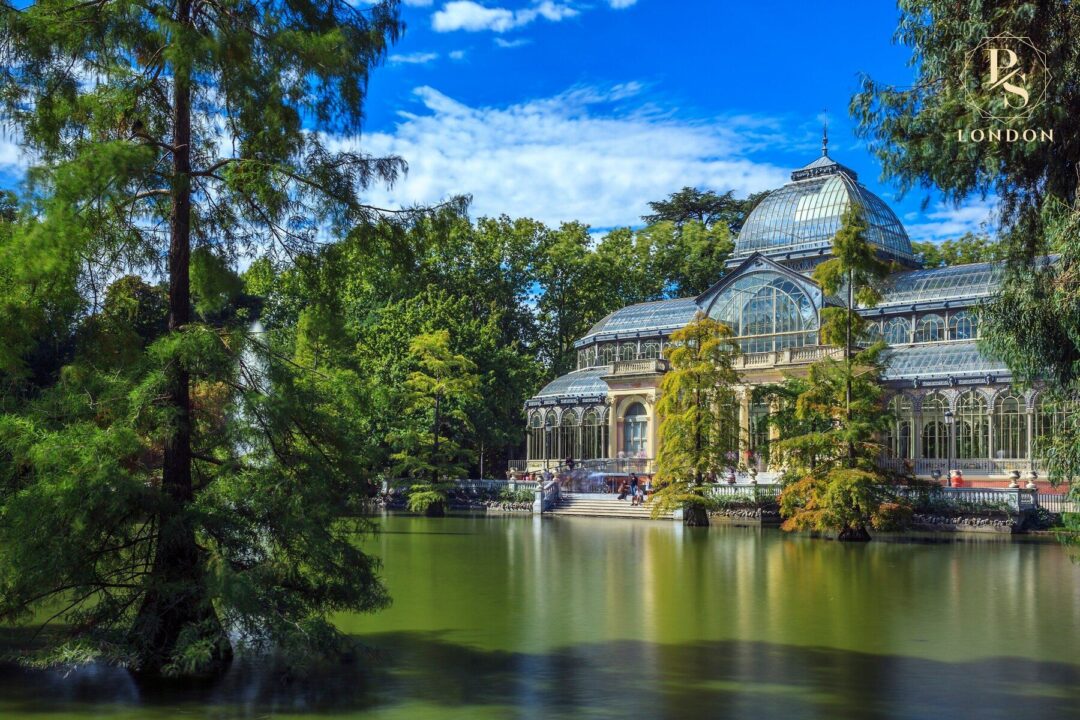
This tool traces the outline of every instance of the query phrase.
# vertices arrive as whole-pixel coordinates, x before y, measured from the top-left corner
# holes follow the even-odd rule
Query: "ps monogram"
[[[990,72],[989,74],[988,89],[993,90],[999,88],[1006,93],[1004,101],[1006,107],[1019,109],[1027,106],[1031,96],[1023,83],[1027,76],[1019,70],[1020,60],[1018,54],[1010,48],[988,47]],[[1019,97],[1019,105],[1011,96]]]
[[[968,102],[984,119],[1007,123],[1012,121],[1031,117],[1032,111],[1042,103],[1050,76],[1044,55],[1032,43],[1029,38],[1005,34],[985,38],[967,54],[961,79]]]

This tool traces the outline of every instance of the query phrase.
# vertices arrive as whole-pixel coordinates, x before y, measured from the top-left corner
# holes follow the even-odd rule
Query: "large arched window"
[[[543,459],[544,445],[544,435],[543,418],[540,412],[531,413],[529,424],[529,429],[527,455],[528,459]]]
[[[576,459],[580,458],[580,439],[577,415],[573,410],[567,410],[562,413],[560,425],[560,443],[561,455],[565,458],[571,458]]]
[[[929,459],[946,459],[948,455],[948,430],[945,419],[945,411],[948,407],[947,401],[942,395],[935,393],[925,397],[922,404],[921,421],[922,457]]]
[[[916,329],[915,338],[915,343],[932,342],[945,340],[945,321],[940,315],[934,314],[930,314],[922,317],[919,321]]]
[[[813,344],[817,343],[818,315],[814,303],[798,284],[788,277],[775,271],[752,272],[737,279],[721,291],[710,310],[710,315],[715,319],[728,325],[739,339],[743,352],[760,352]]]
[[[989,457],[989,434],[987,404],[986,400],[976,390],[970,390],[960,395],[957,401],[956,419],[957,447],[957,457],[964,459]]]
[[[626,343],[622,343],[619,347],[619,361],[632,361],[637,359],[637,342],[628,342]]]
[[[1037,452],[1045,452],[1054,435],[1062,431],[1065,425],[1066,419],[1065,404],[1042,392],[1036,400],[1035,409],[1035,422],[1033,430],[1033,443]]]
[[[975,316],[967,311],[959,311],[951,316],[949,320],[949,338],[953,340],[970,340],[977,338],[977,320]]]
[[[1010,393],[998,397],[994,406],[994,457],[998,459],[1023,459],[1028,457],[1027,448],[1027,424],[1026,401],[1022,398]]]
[[[584,413],[582,424],[582,459],[607,458],[607,425],[603,424],[599,410],[591,409]]]
[[[616,361],[617,351],[616,344],[610,343],[602,346],[600,352],[601,364],[609,365]]]
[[[750,422],[749,449],[757,461],[759,469],[763,469],[768,460],[769,454],[770,424],[770,409],[768,401],[758,400],[751,403],[749,420]]]
[[[913,404],[910,397],[903,395],[897,395],[890,400],[888,407],[891,416],[889,428],[886,440],[886,447],[891,457],[903,459],[908,459],[914,457],[914,437],[913,433],[914,419]]]
[[[646,408],[639,402],[635,402],[626,409],[623,422],[623,440],[622,449],[626,457],[645,457],[648,444],[647,439],[648,421]]]
[[[891,345],[896,345],[907,344],[911,342],[910,325],[907,319],[898,317],[888,320],[884,327],[883,336],[886,342]]]
[[[647,342],[643,344],[642,355],[644,359],[655,359],[659,358],[661,353],[660,348],[660,344],[657,342]]]
[[[544,453],[542,457],[546,459],[553,459],[558,458],[559,454],[558,441],[558,424],[556,415],[554,411],[548,411],[545,418],[544,437]]]

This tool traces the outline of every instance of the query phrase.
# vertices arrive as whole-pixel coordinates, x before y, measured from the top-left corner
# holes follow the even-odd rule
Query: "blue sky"
[[[638,224],[647,204],[687,185],[745,194],[782,185],[791,171],[820,155],[822,108],[828,108],[830,155],[857,171],[861,180],[892,205],[914,239],[947,239],[978,228],[989,219],[992,204],[976,199],[958,208],[942,206],[934,197],[924,212],[921,192],[897,200],[894,186],[880,178],[880,167],[855,137],[846,109],[861,72],[900,85],[911,81],[907,49],[892,43],[899,11],[887,0],[835,0],[813,3],[773,0],[404,0],[402,13],[408,29],[384,65],[373,73],[363,136],[331,138],[333,145],[402,156],[410,165],[408,177],[393,188],[373,188],[370,201],[387,206],[435,203],[456,192],[473,195],[473,215],[529,216],[552,224],[578,219],[598,230]],[[11,186],[26,163],[12,138],[0,133],[0,185]]]
[[[688,0],[407,0],[402,13],[408,27],[386,66],[373,75],[363,147],[402,154],[412,167],[408,180],[379,199],[389,202],[432,202],[455,190],[474,194],[474,214],[528,215],[552,223],[578,219],[599,229],[638,223],[647,203],[688,184],[744,193],[776,186],[820,153],[822,108],[828,108],[831,155],[858,172],[860,179],[892,205],[915,239],[947,239],[978,228],[989,217],[990,203],[975,200],[959,208],[941,206],[935,199],[921,211],[922,192],[897,200],[894,186],[880,178],[880,167],[854,135],[846,110],[861,73],[896,84],[910,83],[909,50],[892,42],[899,13],[894,3],[883,0],[834,0],[829,2]]]

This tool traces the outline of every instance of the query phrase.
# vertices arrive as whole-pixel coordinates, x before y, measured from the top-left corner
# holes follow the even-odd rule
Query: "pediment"
[[[823,299],[821,288],[809,278],[793,270],[770,259],[759,252],[754,252],[746,258],[706,291],[697,297],[697,304],[708,314],[716,299],[725,289],[741,278],[755,273],[772,272],[783,276],[802,289],[820,311]]]

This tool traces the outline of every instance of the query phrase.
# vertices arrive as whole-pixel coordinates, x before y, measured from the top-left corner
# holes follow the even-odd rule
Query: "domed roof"
[[[772,256],[784,254],[805,254],[831,248],[831,242],[841,223],[842,215],[854,200],[863,207],[869,229],[867,239],[889,257],[911,264],[915,261],[909,238],[898,218],[884,202],[858,182],[856,173],[824,154],[810,164],[792,173],[792,181],[767,195],[748,216],[737,238],[732,260],[742,259],[754,252]]]

